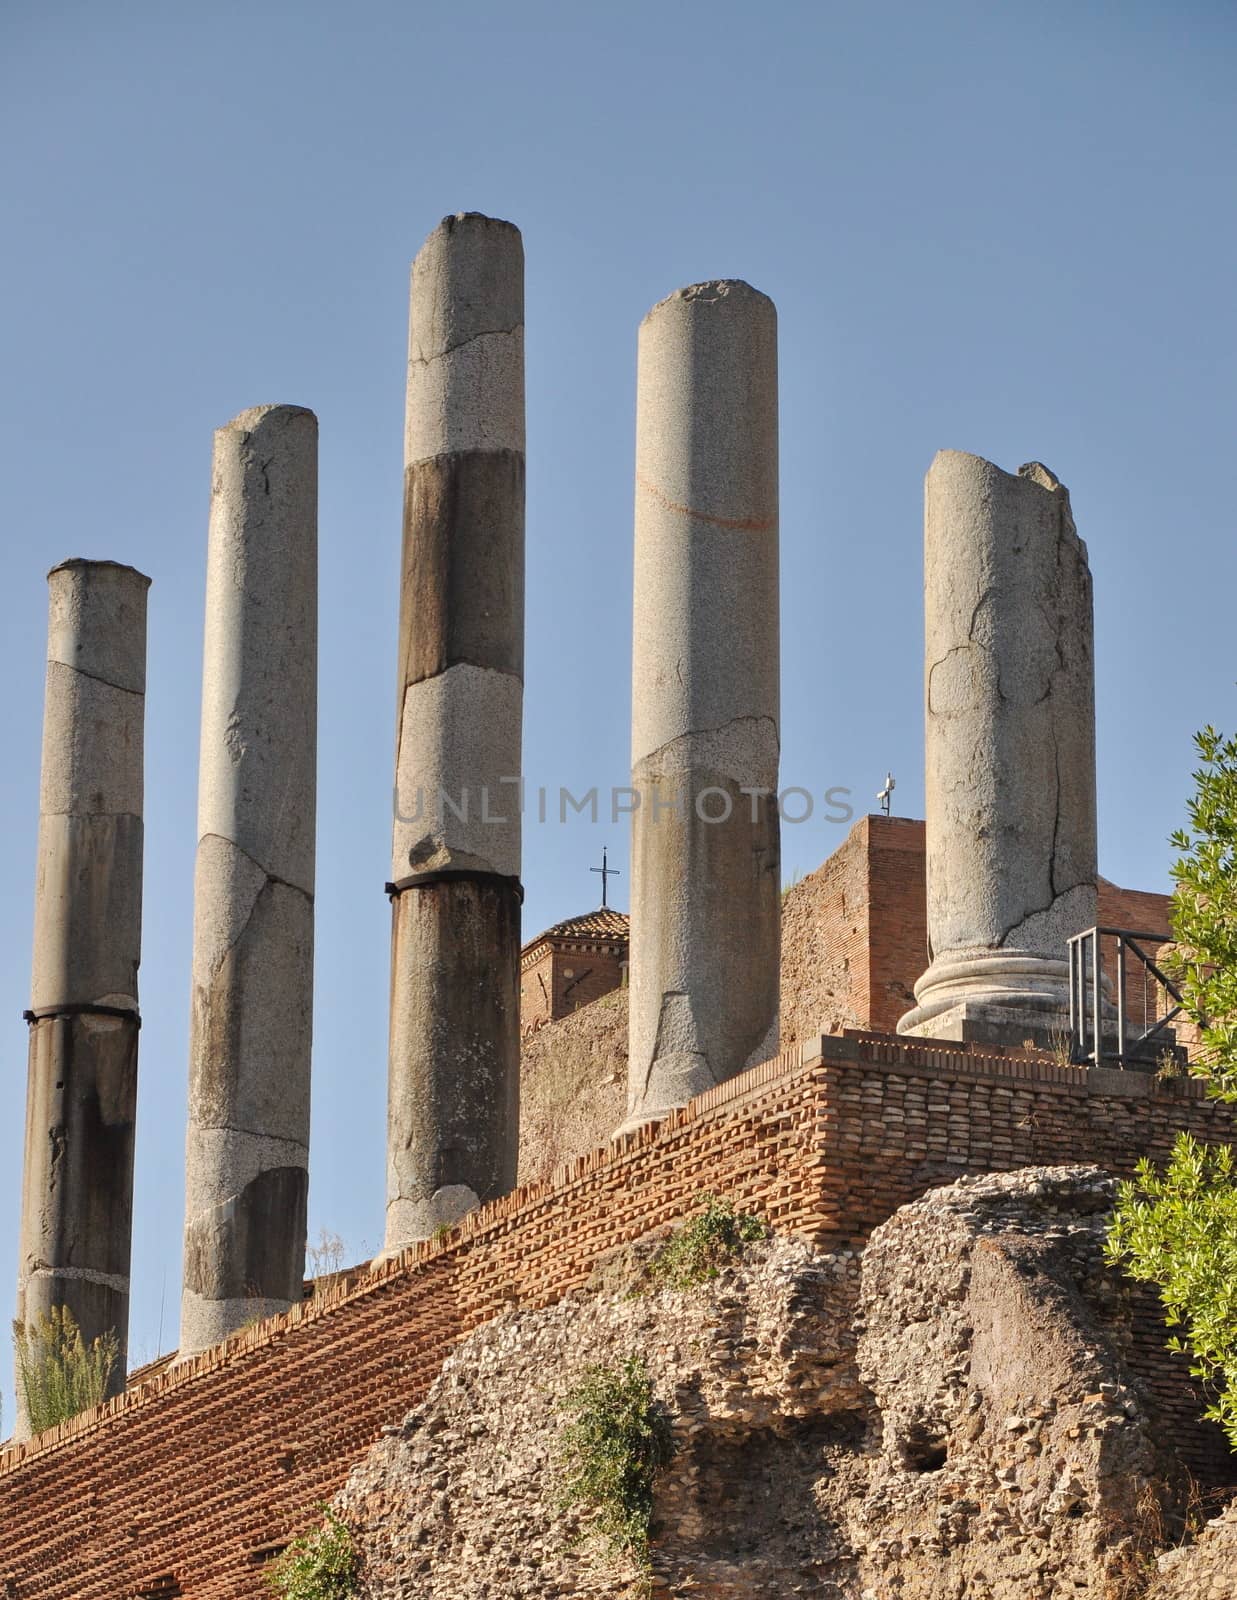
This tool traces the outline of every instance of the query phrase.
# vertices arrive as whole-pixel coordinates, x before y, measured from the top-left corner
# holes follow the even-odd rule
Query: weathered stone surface
[[[1146,1600],[1237,1600],[1237,1504],[1203,1527],[1195,1541],[1169,1550],[1158,1556],[1156,1577],[1146,1595]]]
[[[311,410],[277,404],[244,411],[215,433],[208,551],[198,835],[226,838],[256,861],[266,874],[313,894],[315,846],[317,622],[317,421]]]
[[[516,1171],[519,1039],[518,983],[524,603],[523,249],[513,225],[471,213],[446,218],[418,253],[412,272],[405,447],[405,479],[392,858],[393,910],[389,1076],[387,1249],[394,1250],[513,1186]]]
[[[523,681],[513,675],[459,661],[444,672],[408,686],[403,696],[392,859],[392,882],[414,873],[443,870],[474,870],[517,879],[520,871],[521,851],[518,770],[505,771],[511,759],[520,757],[510,746],[519,742],[523,700]]]
[[[284,1245],[288,1219],[299,1219],[301,1230],[305,1227],[308,1175],[303,1163],[286,1167],[264,1166],[247,1183],[234,1185],[226,1200],[209,1209],[201,1207],[191,1219],[186,1237],[184,1273],[185,1289],[204,1302],[250,1301],[247,1317],[254,1316],[253,1299],[293,1301],[299,1298],[303,1281],[302,1270],[293,1271]],[[270,1285],[271,1293],[255,1297],[253,1285]]]
[[[637,430],[632,756],[632,785],[642,795],[632,834],[631,1056],[626,1128],[648,1121],[777,1049],[779,834],[775,800],[779,749],[776,312],[770,300],[740,281],[693,285],[654,307],[640,329]]]
[[[673,1423],[678,1452],[657,1486],[653,1549],[655,1593],[746,1600],[801,1594],[844,1600],[937,1600],[941,1595],[1004,1600],[1057,1600],[1064,1594],[1131,1600],[1149,1579],[1156,1540],[1174,1537],[1176,1471],[1158,1452],[1152,1421],[1121,1357],[1128,1331],[1122,1288],[1102,1267],[1101,1237],[1114,1186],[1096,1168],[1042,1169],[962,1181],[905,1208],[874,1234],[862,1261],[785,1238],[750,1247],[740,1265],[694,1291],[630,1298],[639,1248],[599,1270],[593,1288],[546,1310],[513,1310],[461,1342],[423,1404],[371,1451],[335,1502],[360,1539],[366,1600],[641,1594],[636,1570],[602,1556],[579,1513],[562,1509],[554,1463],[562,1400],[587,1366],[641,1355]]]
[[[523,1184],[549,1177],[559,1164],[605,1144],[623,1115],[627,1094],[628,988],[622,987],[567,1015],[544,1025],[523,1040],[521,1053],[519,1182]]]
[[[303,890],[270,877],[249,856],[218,835],[206,835],[200,843],[195,881],[196,944],[191,1039],[195,1067],[189,1085],[190,1121],[195,1130],[231,1129],[256,1138],[272,1137],[306,1144],[309,1115],[313,958],[312,897]]]
[[[588,1531],[579,1513],[560,1508],[554,1462],[555,1439],[564,1419],[558,1405],[589,1363],[615,1364],[635,1349],[645,1354],[659,1396],[672,1401],[681,1453],[659,1497],[658,1514],[669,1537],[679,1519],[704,1536],[687,1539],[695,1558],[726,1519],[720,1500],[747,1480],[775,1525],[783,1518],[776,1501],[787,1485],[752,1476],[755,1454],[744,1464],[740,1454],[774,1438],[814,1434],[824,1412],[840,1419],[843,1433],[862,1402],[848,1329],[854,1301],[854,1257],[822,1257],[802,1242],[790,1240],[754,1250],[745,1269],[689,1294],[629,1298],[636,1261],[620,1256],[598,1275],[599,1287],[540,1312],[513,1311],[470,1336],[448,1361],[426,1400],[353,1473],[337,1504],[361,1536],[367,1600],[426,1597],[629,1595],[638,1592],[632,1567],[607,1561],[579,1537]],[[748,1571],[756,1595],[769,1574],[759,1560]],[[751,1539],[751,1525],[730,1528],[730,1538]],[[698,1581],[713,1576],[708,1566],[694,1565]]]
[[[1102,1240],[1116,1185],[1098,1168],[1056,1168],[972,1178],[931,1192],[874,1232],[862,1262],[858,1364],[879,1411],[880,1427],[866,1495],[855,1509],[852,1537],[865,1548],[865,1581],[878,1594],[890,1589],[909,1600],[934,1600],[941,1594],[991,1595],[997,1600],[1054,1600],[1066,1592],[1118,1598],[1144,1573],[1152,1509],[1162,1516],[1171,1501],[1172,1466],[1160,1456],[1146,1404],[1123,1362],[1128,1323],[1119,1282],[1102,1265]]]
[[[524,451],[524,270],[522,237],[514,225],[475,212],[446,217],[418,253],[411,270],[405,465],[457,451]]]
[[[16,1316],[27,1327],[58,1305],[69,1308],[87,1341],[115,1332],[121,1349],[111,1391],[123,1385],[127,1336],[138,1042],[138,972],[141,943],[143,744],[148,577],[117,563],[72,560],[49,573],[49,626],[34,937],[25,1154]],[[19,1398],[18,1434],[25,1431]]]
[[[399,895],[393,945],[390,1071],[388,1093],[387,1242],[428,1237],[478,1204],[508,1192],[516,1182],[519,1114],[519,899],[514,886],[494,876],[445,881],[411,888]]]
[[[48,1017],[31,1027],[23,1217],[19,1258],[18,1321],[29,1327],[56,1306],[68,1306],[87,1340],[115,1331],[124,1349],[128,1319],[132,1193],[139,1034],[135,1024],[114,1016]],[[124,1380],[122,1363],[112,1388],[117,1393]]]
[[[185,1253],[181,1324],[181,1353],[203,1349],[254,1317],[285,1309],[299,1298],[304,1266],[312,1029],[317,637],[317,422],[312,412],[289,405],[246,410],[216,433],[209,538],[195,903]]]
[[[1096,921],[1095,738],[1092,597],[1086,550],[1075,529],[1067,491],[1045,467],[1033,462],[1012,475],[973,455],[945,450],[932,462],[925,488],[926,750],[928,913],[931,965],[915,986],[917,1007],[899,1021],[900,1031],[911,1032],[961,1001],[1020,1010],[1068,1012],[1067,938]]]
[[[516,451],[458,451],[409,464],[406,476],[402,591],[410,596],[401,616],[400,661],[401,682],[412,685],[463,662],[523,679],[524,511],[524,456]]]
[[[31,1009],[37,1011],[66,1002],[66,998],[135,1009],[137,1004],[137,969],[140,953],[143,828],[140,791],[123,796],[125,804],[137,810],[45,813],[40,818]],[[141,745],[136,752],[137,784],[141,784]],[[143,697],[130,695],[141,717]],[[109,726],[106,718],[94,723],[101,732]],[[105,791],[94,789],[87,804]],[[129,721],[135,709],[124,707]],[[140,889],[134,893],[134,874]]]

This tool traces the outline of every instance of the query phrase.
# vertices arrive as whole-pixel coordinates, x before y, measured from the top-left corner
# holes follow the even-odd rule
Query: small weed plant
[[[593,1516],[593,1531],[606,1541],[612,1554],[628,1556],[646,1574],[650,1568],[649,1543],[656,1475],[671,1461],[675,1449],[669,1416],[656,1399],[648,1371],[641,1358],[632,1354],[616,1367],[590,1365],[560,1404],[569,1419],[558,1440],[558,1464],[563,1508],[581,1508]]]
[[[686,1290],[716,1278],[722,1268],[738,1258],[747,1244],[767,1238],[769,1230],[758,1216],[736,1210],[732,1203],[711,1194],[703,1195],[701,1211],[672,1234],[648,1262],[639,1289]]]
[[[324,1281],[343,1271],[346,1258],[346,1249],[343,1237],[321,1226],[316,1243],[307,1244],[305,1276],[314,1282],[314,1297],[320,1299],[328,1286]]]
[[[295,1540],[265,1573],[269,1587],[282,1600],[351,1600],[358,1594],[359,1562],[352,1536],[348,1526],[325,1505],[323,1526]]]
[[[32,1433],[37,1435],[103,1402],[119,1357],[119,1342],[114,1330],[100,1336],[87,1345],[71,1312],[65,1307],[54,1307],[29,1329],[14,1323],[17,1387]]]
[[[1166,1048],[1160,1052],[1157,1058],[1157,1068],[1155,1076],[1159,1082],[1167,1083],[1188,1078],[1188,1067],[1174,1051]]]

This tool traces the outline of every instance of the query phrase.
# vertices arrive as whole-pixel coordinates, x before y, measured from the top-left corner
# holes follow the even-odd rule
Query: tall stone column
[[[305,1255],[313,978],[316,775],[317,582],[317,422],[313,412],[290,405],[247,409],[215,433],[208,548],[194,924],[185,1236],[180,1345],[182,1356],[209,1347],[252,1319],[284,1310],[301,1298]]]
[[[514,1187],[518,1147],[521,739],[523,694],[524,538],[523,250],[519,230],[507,223],[472,213],[446,218],[425,244],[412,265],[399,648],[396,783],[390,892],[393,904],[386,1247],[395,1250]]]
[[[56,1306],[69,1309],[87,1343],[113,1332],[121,1346],[109,1393],[123,1390],[126,1369],[139,1015],[137,977],[140,958],[143,844],[143,750],[148,578],[132,568],[107,561],[70,560],[49,573],[50,606],[36,886],[26,1134],[16,1322],[29,1330]],[[18,1432],[27,1431],[18,1384]]]
[[[1063,1022],[1068,1009],[1067,939],[1095,922],[1097,869],[1092,591],[1086,548],[1076,532],[1067,490],[1046,467],[1031,462],[1013,476],[977,456],[947,450],[936,455],[925,485],[925,709],[929,967],[914,987],[918,1006],[899,1021],[899,1032],[1010,1042]]]
[[[632,785],[641,798],[633,817],[628,1128],[647,1122],[777,1051],[780,931],[779,828],[776,801],[779,754],[778,471],[776,317],[773,302],[741,281],[721,281],[684,288],[652,309],[639,329],[633,673]]]

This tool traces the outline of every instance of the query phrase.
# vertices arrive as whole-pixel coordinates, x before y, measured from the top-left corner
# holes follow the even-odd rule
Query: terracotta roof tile
[[[525,945],[525,950],[550,938],[629,939],[629,916],[606,906],[592,912],[569,919],[552,926]]]

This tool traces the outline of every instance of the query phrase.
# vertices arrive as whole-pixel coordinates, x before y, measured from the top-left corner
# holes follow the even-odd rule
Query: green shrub
[[[1187,803],[1189,826],[1173,834],[1170,841],[1182,854],[1171,871],[1176,883],[1170,920],[1175,946],[1163,956],[1166,965],[1181,987],[1186,1015],[1200,1027],[1202,1047],[1190,1071],[1208,1082],[1210,1092],[1219,1099],[1237,1102],[1237,738],[1225,738],[1208,726],[1194,737],[1203,765],[1194,775],[1195,794]]]
[[[559,1437],[558,1452],[562,1506],[581,1507],[593,1514],[593,1530],[605,1539],[614,1553],[630,1556],[644,1571],[649,1568],[649,1542],[655,1480],[659,1471],[671,1460],[675,1449],[669,1416],[656,1399],[647,1369],[640,1356],[628,1356],[619,1367],[589,1366],[560,1405],[570,1418]]]
[[[663,1288],[685,1290],[717,1277],[721,1268],[737,1259],[746,1244],[766,1238],[770,1230],[756,1215],[737,1211],[731,1202],[706,1193],[702,1198],[702,1212],[674,1232],[652,1257],[645,1268],[639,1288]]]
[[[1205,1384],[1212,1398],[1203,1415],[1223,1428],[1233,1448],[1237,1451],[1237,1185],[1234,1181],[1234,1150],[1228,1145],[1204,1146],[1183,1132],[1176,1140],[1167,1169],[1161,1174],[1145,1159],[1138,1164],[1135,1178],[1120,1185],[1119,1198],[1106,1243],[1107,1258],[1135,1278],[1158,1285],[1168,1325],[1184,1331],[1169,1338],[1169,1348],[1191,1355],[1191,1374]]]
[[[267,1581],[274,1593],[286,1600],[351,1600],[358,1592],[358,1557],[349,1527],[325,1505],[323,1526],[295,1540],[271,1566],[266,1573]]]
[[[33,1434],[41,1433],[103,1402],[119,1357],[119,1341],[114,1330],[99,1336],[87,1347],[71,1311],[65,1307],[54,1307],[30,1329],[14,1323],[17,1390]]]

